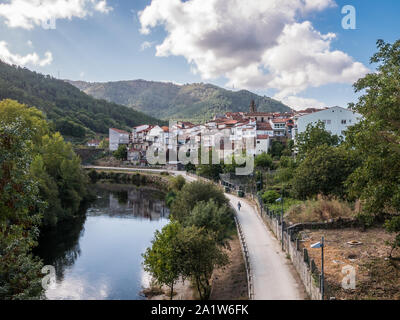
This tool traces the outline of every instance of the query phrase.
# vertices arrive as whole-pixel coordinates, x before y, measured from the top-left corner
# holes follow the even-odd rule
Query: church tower
[[[257,111],[257,107],[254,100],[252,100],[250,106],[250,113],[256,113]]]

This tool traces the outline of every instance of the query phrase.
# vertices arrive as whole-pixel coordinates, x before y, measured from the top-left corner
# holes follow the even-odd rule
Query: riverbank
[[[248,295],[246,271],[239,239],[236,234],[228,243],[226,252],[229,258],[230,262],[228,265],[222,268],[215,270],[212,277],[212,288],[210,300],[248,300]],[[174,290],[175,294],[172,300],[198,300],[197,294],[190,281],[186,280],[185,282],[180,281],[175,285]],[[148,300],[154,300],[158,301],[163,300],[169,300],[168,288],[160,288],[156,286],[152,286],[151,288],[145,288],[141,293],[146,296]]]

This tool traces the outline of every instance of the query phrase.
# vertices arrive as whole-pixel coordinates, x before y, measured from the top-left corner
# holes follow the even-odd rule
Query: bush
[[[171,191],[166,195],[165,200],[166,204],[168,208],[172,208],[171,207],[176,197],[176,193],[173,191]]]
[[[169,186],[171,190],[178,192],[183,188],[186,183],[186,181],[184,177],[180,175],[173,177],[170,181],[170,182]]]
[[[279,197],[280,199],[280,195],[277,191],[273,190],[267,190],[262,196],[262,200],[263,198],[264,203],[269,204],[274,204]]]
[[[327,221],[331,219],[346,218],[355,218],[355,213],[350,204],[346,202],[337,200],[338,199],[329,200],[320,198],[319,200],[313,201],[307,201],[303,203],[291,206],[286,215],[292,223],[317,222],[322,222]]]
[[[208,202],[201,201],[195,206],[190,215],[186,218],[184,222],[184,226],[195,226],[199,228],[203,228],[208,232],[215,236],[217,243],[223,244],[225,240],[229,238],[232,234],[235,229],[234,216],[233,210],[227,206],[218,206],[212,199]]]
[[[206,183],[197,181],[189,184],[186,184],[178,194],[176,199],[172,205],[171,209],[171,213],[174,218],[181,222],[187,217],[199,201],[205,201],[214,200],[218,206],[229,205],[229,202],[226,198],[222,190],[221,190],[212,183]]]

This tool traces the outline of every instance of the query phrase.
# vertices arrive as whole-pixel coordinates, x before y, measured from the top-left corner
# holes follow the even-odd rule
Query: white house
[[[265,152],[266,153],[268,153],[270,146],[270,137],[267,135],[258,135],[256,141],[255,154],[258,155],[259,155]]]
[[[119,145],[123,144],[128,145],[130,141],[130,134],[127,132],[123,130],[113,128],[109,128],[109,147],[110,151],[115,151],[118,149]]]
[[[332,108],[326,109],[316,112],[304,115],[299,117],[295,120],[294,129],[292,132],[292,136],[295,141],[295,139],[297,134],[305,132],[308,125],[311,124],[316,124],[321,120],[325,125],[325,129],[332,134],[344,137],[344,134],[348,127],[357,124],[361,120],[362,116],[359,114],[347,109],[340,107],[334,107]]]

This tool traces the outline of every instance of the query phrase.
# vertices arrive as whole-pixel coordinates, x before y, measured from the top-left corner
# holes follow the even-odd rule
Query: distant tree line
[[[62,135],[77,138],[83,138],[87,135],[102,134],[107,134],[109,128],[114,127],[124,129],[128,129],[144,123],[153,124],[166,124],[164,122],[144,114],[133,109],[103,100],[97,100],[89,96],[70,84],[60,80],[34,72],[29,71],[28,69],[9,65],[0,61],[0,100],[5,99],[13,99],[29,106],[38,108],[46,115],[47,119],[51,121],[51,125],[55,131],[59,131]]]

